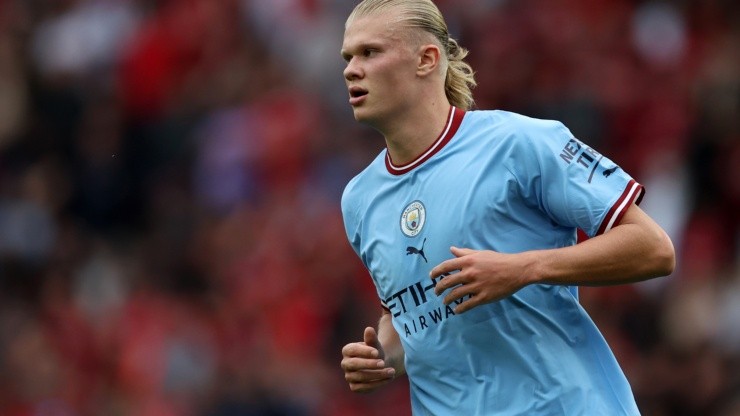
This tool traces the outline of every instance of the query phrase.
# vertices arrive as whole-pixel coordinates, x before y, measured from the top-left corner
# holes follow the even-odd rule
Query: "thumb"
[[[471,254],[476,251],[468,248],[460,248],[453,246],[450,249],[451,253],[457,257],[461,257],[470,254]]]
[[[376,330],[372,327],[366,327],[364,333],[364,341],[366,345],[376,348],[380,352],[381,348],[381,344],[380,344]]]

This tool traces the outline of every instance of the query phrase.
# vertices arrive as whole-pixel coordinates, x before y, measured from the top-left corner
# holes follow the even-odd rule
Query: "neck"
[[[401,165],[411,162],[428,149],[440,135],[446,124],[450,110],[450,104],[445,100],[443,101],[436,101],[426,106],[417,106],[407,114],[399,115],[394,123],[390,123],[381,130],[385,138],[388,153],[394,164]]]

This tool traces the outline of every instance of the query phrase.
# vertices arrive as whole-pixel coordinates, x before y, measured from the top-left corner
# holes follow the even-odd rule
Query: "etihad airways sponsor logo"
[[[435,308],[420,314],[418,308],[433,299],[439,299],[433,290],[436,285],[440,280],[449,275],[449,272],[437,278],[431,279],[429,284],[418,282],[403,289],[398,291],[384,300],[384,303],[395,319],[404,315],[405,320],[403,323],[405,337],[406,336],[426,330],[432,325],[437,325],[451,316],[455,316],[454,306],[459,304],[470,298],[470,294],[447,305],[441,304]]]

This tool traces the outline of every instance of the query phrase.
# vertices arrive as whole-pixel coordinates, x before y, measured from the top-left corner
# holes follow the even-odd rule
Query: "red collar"
[[[456,133],[464,117],[465,111],[451,106],[447,121],[444,129],[438,138],[423,152],[416,158],[408,163],[400,166],[394,164],[391,159],[389,154],[386,150],[386,155],[385,162],[388,172],[394,175],[401,175],[407,173],[433,156],[447,144]]]

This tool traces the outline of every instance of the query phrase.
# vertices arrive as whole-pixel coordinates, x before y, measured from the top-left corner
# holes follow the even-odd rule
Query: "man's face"
[[[408,30],[395,23],[388,23],[393,16],[390,12],[376,15],[360,17],[351,22],[345,31],[341,54],[348,64],[343,72],[349,93],[349,102],[352,107],[356,120],[377,126],[390,116],[403,114],[406,107],[412,104],[413,98],[412,89],[416,68],[416,57],[408,41]]]

